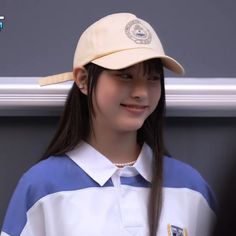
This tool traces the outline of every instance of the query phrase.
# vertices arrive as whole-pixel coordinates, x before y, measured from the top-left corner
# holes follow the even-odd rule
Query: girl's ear
[[[75,82],[80,90],[83,94],[87,95],[88,91],[87,90],[88,79],[88,75],[86,70],[82,68],[77,68],[74,72]]]

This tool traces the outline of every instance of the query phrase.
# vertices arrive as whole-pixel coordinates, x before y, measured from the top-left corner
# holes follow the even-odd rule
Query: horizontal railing
[[[167,116],[180,117],[212,117],[216,116],[221,117],[232,117],[236,116],[236,78],[166,78],[166,94]],[[56,116],[60,114],[62,110],[68,92],[73,82],[68,82],[64,83],[41,87],[37,83],[39,79],[38,77],[0,77],[0,116]]]

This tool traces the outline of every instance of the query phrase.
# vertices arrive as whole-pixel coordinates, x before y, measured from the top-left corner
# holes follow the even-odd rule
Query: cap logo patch
[[[128,37],[136,43],[139,44],[148,44],[151,42],[152,38],[152,36],[150,32],[139,20],[135,19],[127,23],[126,27],[125,28],[125,32]]]

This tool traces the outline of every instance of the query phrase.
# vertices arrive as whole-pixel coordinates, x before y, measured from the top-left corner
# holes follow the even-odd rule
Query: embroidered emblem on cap
[[[188,236],[187,229],[185,228],[180,228],[180,227],[168,224],[168,236]]]
[[[150,32],[139,20],[135,19],[136,20],[133,20],[128,23],[127,24],[125,28],[125,32],[128,37],[136,43],[139,44],[148,44],[151,42],[152,38],[152,36]]]

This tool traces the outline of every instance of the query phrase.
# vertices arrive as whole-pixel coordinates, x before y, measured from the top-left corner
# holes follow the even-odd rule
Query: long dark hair
[[[41,160],[46,159],[52,155],[60,156],[71,150],[82,140],[86,140],[91,131],[91,118],[94,113],[92,101],[93,91],[95,90],[98,79],[102,71],[107,69],[90,63],[85,66],[88,74],[88,95],[84,95],[78,88],[76,84],[74,83],[68,95],[63,113],[56,133],[44,154]],[[153,162],[152,169],[153,175],[152,180],[150,197],[148,209],[149,217],[149,221],[150,235],[156,235],[162,206],[162,182],[164,146],[163,137],[163,133],[165,106],[165,99],[164,76],[163,67],[160,59],[153,59],[143,62],[144,68],[144,73],[149,73],[152,71],[156,71],[161,74],[161,96],[158,105],[151,115],[146,119],[142,127],[137,131],[137,141],[141,146],[144,142],[149,145],[153,152]]]

